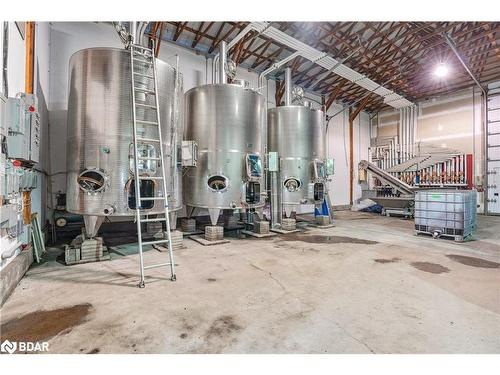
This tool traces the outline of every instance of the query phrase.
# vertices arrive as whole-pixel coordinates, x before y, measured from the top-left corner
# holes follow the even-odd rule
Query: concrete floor
[[[500,353],[500,268],[496,268],[500,262],[500,218],[479,217],[479,228],[475,241],[459,244],[452,241],[413,236],[412,221],[364,213],[338,212],[335,229],[310,229],[289,241],[283,236],[266,239],[234,239],[228,244],[207,247],[185,239],[186,249],[176,251],[178,282],[172,283],[164,269],[149,270],[146,289],[136,288],[139,270],[137,254],[126,256],[113,255],[112,261],[66,267],[52,260],[31,268],[1,311],[2,339],[8,333],[19,339],[31,327],[38,327],[36,339],[49,340],[51,353]],[[146,263],[163,261],[167,255],[153,250],[146,253]],[[448,257],[451,253],[472,258]],[[54,312],[41,311],[68,308]],[[486,263],[474,258],[491,261]]]

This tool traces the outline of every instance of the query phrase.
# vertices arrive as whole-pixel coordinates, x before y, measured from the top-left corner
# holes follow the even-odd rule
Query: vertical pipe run
[[[292,83],[292,79],[291,68],[289,67],[285,69],[285,106],[291,106],[292,104],[292,97],[291,93],[292,89],[291,87]]]
[[[227,84],[226,66],[227,64],[227,44],[224,40],[220,42],[219,53],[218,70],[219,80],[218,84]]]
[[[2,89],[5,96],[8,97],[9,93],[8,92],[8,60],[9,38],[9,23],[7,22],[3,22],[3,52],[2,50],[3,58],[2,70],[3,82],[3,87]]]

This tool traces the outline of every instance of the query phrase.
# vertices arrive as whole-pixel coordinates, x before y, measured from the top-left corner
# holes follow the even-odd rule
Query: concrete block
[[[270,226],[269,221],[258,221],[260,222],[255,222],[254,227],[254,231],[259,234],[266,234],[270,233]]]
[[[209,241],[216,241],[221,240],[223,239],[224,229],[222,226],[213,226],[209,225],[205,227],[205,239]]]
[[[283,218],[281,222],[281,229],[286,231],[295,230],[296,230],[296,220],[291,218]]]
[[[33,262],[33,253],[32,249],[21,251],[13,260],[2,269],[0,271],[0,306],[2,306],[6,301],[28,269]]]
[[[163,231],[163,223],[161,222],[147,222],[146,225],[146,231],[149,235],[156,236],[161,235]]]
[[[68,263],[73,263],[80,260],[80,253],[79,248],[75,248],[70,246],[66,246],[65,249],[65,263],[70,264]]]
[[[195,219],[193,219],[183,218],[181,221],[181,228],[183,232],[189,232],[187,233],[195,232],[196,230],[196,223]]]
[[[86,260],[97,259],[101,258],[103,255],[103,241],[101,237],[96,237],[92,239],[87,239],[83,241],[80,247],[81,257],[82,260]]]
[[[180,231],[176,230],[171,232],[172,249],[175,251],[175,250],[182,249],[184,248],[183,241],[183,233]],[[166,242],[165,244],[157,245],[154,246],[158,251],[163,252],[167,252],[168,250],[168,245]],[[167,232],[163,232],[163,238],[167,239]]]
[[[329,225],[330,223],[330,217],[326,215],[319,215],[315,217],[316,224],[317,224],[321,226]]]

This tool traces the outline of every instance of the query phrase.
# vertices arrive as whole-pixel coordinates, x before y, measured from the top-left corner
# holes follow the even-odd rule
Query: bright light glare
[[[442,63],[438,65],[435,70],[434,73],[437,77],[441,78],[445,77],[448,73],[448,68],[444,63],[443,65]]]

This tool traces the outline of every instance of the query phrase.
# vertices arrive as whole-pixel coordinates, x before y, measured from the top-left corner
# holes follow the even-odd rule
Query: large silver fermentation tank
[[[67,152],[67,211],[84,215],[87,234],[90,238],[95,235],[104,216],[133,216],[135,212],[135,198],[133,148],[133,130],[130,55],[128,50],[109,48],[89,48],[77,52],[70,58],[69,77],[68,129]],[[180,209],[182,205],[181,185],[182,181],[181,167],[177,159],[183,131],[178,116],[182,91],[182,78],[173,67],[157,59],[157,83],[159,94],[159,109],[165,159],[168,199],[171,212]],[[141,197],[158,197],[163,190],[158,179],[153,178],[161,175],[161,163],[153,159],[160,156],[158,143],[139,142],[140,155],[152,159],[142,160],[139,170],[144,179],[140,181]],[[154,104],[155,97],[147,91],[152,82],[138,76],[134,78],[136,86],[142,83],[144,92],[135,96],[138,101]],[[164,202],[160,200],[146,200],[143,205],[149,214],[164,214]],[[158,131],[151,126],[145,126],[142,130],[139,123],[140,138],[152,138],[150,132]],[[155,114],[151,111],[149,121],[156,121]]]
[[[188,90],[185,95],[185,139],[196,141],[198,146],[198,160],[196,168],[188,168],[184,177],[184,203],[190,208],[207,208],[211,217],[212,225],[216,225],[220,210],[250,209],[263,207],[265,200],[263,193],[265,190],[262,165],[263,149],[262,136],[265,116],[264,96],[247,86],[244,82],[229,84],[222,77],[222,83],[204,85]],[[226,59],[221,52],[221,60]]]
[[[271,174],[271,195],[275,197],[273,210],[274,216],[278,215],[278,222],[284,210],[287,216],[300,205],[311,204],[320,205],[326,197],[326,183],[327,179],[326,166],[325,114],[322,110],[312,108],[307,102],[303,105],[292,105],[290,98],[286,98],[285,105],[268,110],[267,124],[268,130],[268,151],[271,157],[277,153],[277,171]],[[289,87],[290,81],[285,83]]]

